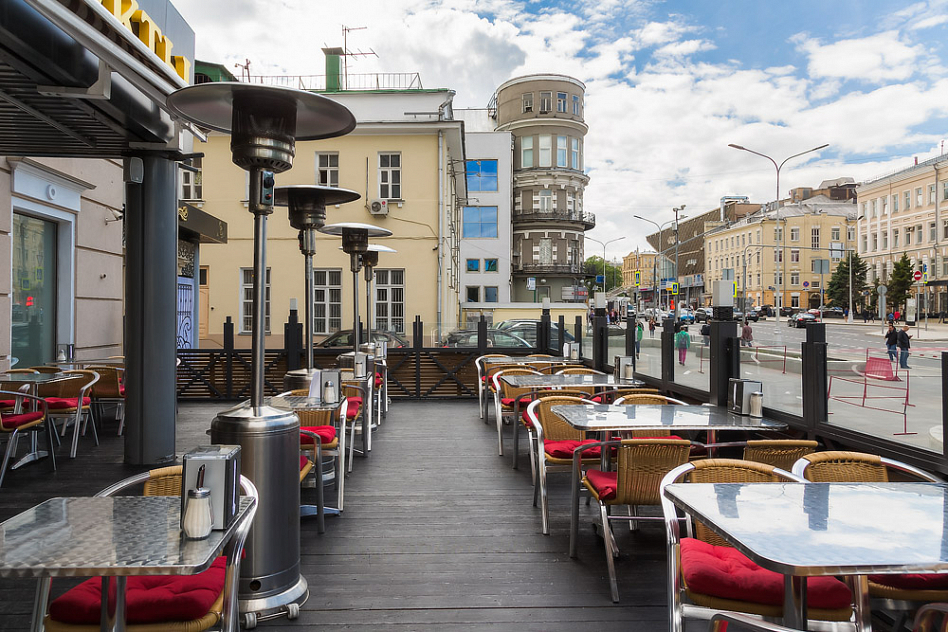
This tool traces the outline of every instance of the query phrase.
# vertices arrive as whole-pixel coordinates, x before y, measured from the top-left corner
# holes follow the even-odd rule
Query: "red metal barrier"
[[[891,362],[887,358],[871,357],[867,349],[866,362],[866,369],[860,378],[852,378],[830,375],[827,395],[828,399],[834,400],[868,409],[899,414],[903,417],[903,427],[902,432],[893,433],[893,436],[910,435],[918,434],[907,430],[907,408],[911,406],[910,401],[910,383],[907,370],[904,382],[893,371]],[[855,384],[862,387],[862,395],[832,395],[834,381]],[[875,406],[867,405],[867,400],[893,400],[901,404],[901,411]],[[898,394],[887,395],[883,394],[870,394],[870,388],[872,393],[894,391]],[[879,383],[882,382],[899,382],[905,386],[898,386]]]

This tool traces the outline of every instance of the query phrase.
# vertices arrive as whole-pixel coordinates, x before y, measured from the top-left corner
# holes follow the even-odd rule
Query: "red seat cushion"
[[[0,400],[0,408],[14,408],[16,404],[16,400]]]
[[[605,472],[598,470],[588,469],[585,474],[586,479],[596,492],[601,500],[608,500],[612,499],[616,496],[617,486],[617,472]]]
[[[734,548],[723,546],[715,546],[697,539],[683,538],[681,542],[681,563],[682,573],[689,590],[697,593],[720,598],[778,606],[783,605],[784,575],[760,567]],[[850,606],[852,596],[848,587],[842,582],[832,577],[810,577],[807,586],[807,598],[809,607],[824,609],[842,609]]]
[[[319,436],[321,444],[328,444],[333,442],[336,437],[336,430],[334,426],[305,426],[300,429],[312,432]],[[308,435],[301,433],[300,438],[301,444],[308,445],[314,445],[314,439]]]
[[[306,456],[302,455],[300,455],[299,459],[299,468],[301,472],[306,466],[309,461],[309,460]]]
[[[188,621],[198,619],[207,613],[224,588],[226,558],[219,556],[208,570],[196,575],[180,576],[129,576],[127,582],[127,622],[134,624],[161,623],[175,621]],[[50,604],[49,613],[53,620],[69,624],[99,625],[100,616],[101,592],[101,578],[92,578],[73,588]]]
[[[50,397],[46,399],[47,405],[50,410],[66,409],[75,408],[78,406],[78,398],[68,398]],[[91,403],[91,398],[87,397],[83,397],[82,402],[82,406],[89,406]]]
[[[869,580],[875,583],[898,589],[907,590],[948,590],[948,575],[938,574],[898,574],[896,575],[870,575]]]
[[[597,395],[597,396],[592,397],[591,396],[590,401],[597,403],[601,403],[602,401],[602,396]]]
[[[347,419],[354,419],[358,414],[361,407],[363,403],[363,399],[358,396],[349,396],[347,399]]]
[[[2,426],[6,429],[11,429],[16,428],[42,418],[44,417],[42,411],[36,411],[17,414],[9,414],[0,416],[2,419]]]
[[[513,407],[515,400],[514,398],[501,398],[501,402],[502,406],[509,407]],[[530,404],[533,400],[529,397],[524,397],[520,399],[520,406],[524,407]]]
[[[124,385],[120,385],[119,390],[121,396],[124,397],[125,397],[125,387]]]
[[[528,428],[533,428],[533,422],[529,417],[527,413],[527,409],[524,409],[521,415],[522,421],[524,425]]]
[[[573,457],[573,453],[579,446],[591,443],[597,443],[596,439],[582,440],[584,441],[572,440],[544,440],[544,452],[552,458],[569,459]],[[599,458],[602,450],[598,447],[583,452],[583,458]]]

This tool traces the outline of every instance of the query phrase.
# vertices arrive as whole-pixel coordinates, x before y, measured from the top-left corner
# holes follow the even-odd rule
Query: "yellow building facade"
[[[397,254],[381,254],[374,289],[376,303],[372,327],[410,335],[415,315],[421,316],[431,343],[438,335],[439,324],[446,331],[456,327],[458,316],[458,201],[465,197],[464,150],[461,123],[450,117],[450,90],[429,90],[393,93],[339,93],[330,96],[350,108],[358,121],[357,129],[345,137],[297,143],[293,169],[276,176],[276,186],[323,184],[354,190],[363,197],[356,202],[327,208],[327,224],[353,221],[391,229],[393,236],[372,241],[397,249]],[[231,162],[230,137],[212,133],[206,143],[195,145],[194,152],[203,152],[202,199],[190,202],[229,223],[227,244],[204,246],[201,259],[202,299],[206,305],[201,314],[202,346],[221,345],[226,318],[233,318],[237,347],[250,346],[250,288],[253,260],[253,219],[247,208],[248,186],[246,173]],[[301,320],[303,316],[304,260],[299,248],[298,232],[290,227],[285,208],[276,207],[268,222],[267,253],[270,278],[267,348],[283,346],[283,326],[290,314],[291,300],[296,299]],[[353,327],[353,279],[348,256],[340,250],[340,238],[319,234],[314,265],[316,290],[314,310],[317,339]],[[360,272],[358,285],[360,320],[367,318],[364,274]]]
[[[927,269],[927,286],[933,309],[939,311],[948,309],[948,219],[945,214],[948,207],[948,156],[943,155],[898,172],[860,184],[857,189],[859,213],[858,230],[858,251],[868,264],[867,282],[885,283],[892,271],[894,263],[906,254],[916,269]]]
[[[775,306],[778,281],[780,286],[781,306],[807,309],[820,306],[821,296],[838,264],[856,245],[855,232],[856,206],[851,203],[831,200],[821,195],[799,203],[785,205],[779,211],[779,233],[776,214],[772,209],[758,212],[707,236],[705,242],[706,283],[731,278],[736,282],[737,306],[744,297],[747,308],[765,305]],[[818,260],[829,260],[829,269],[821,276]]]

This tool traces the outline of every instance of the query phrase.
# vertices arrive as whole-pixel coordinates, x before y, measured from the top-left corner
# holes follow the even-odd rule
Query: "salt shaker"
[[[184,521],[184,534],[189,539],[203,539],[209,536],[212,529],[212,521],[210,489],[202,487],[188,490]]]
[[[623,366],[623,379],[630,380],[634,378],[634,370],[633,365],[630,363]]]
[[[328,380],[324,383],[323,390],[323,401],[327,403],[335,403],[337,400],[334,384]]]
[[[762,391],[752,392],[750,396],[749,407],[749,414],[751,417],[760,418],[762,417],[762,403],[763,395]]]

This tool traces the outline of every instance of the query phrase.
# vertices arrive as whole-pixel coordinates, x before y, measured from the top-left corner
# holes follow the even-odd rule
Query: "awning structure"
[[[95,0],[4,0],[0,5],[0,155],[119,157],[135,150],[178,150],[179,130],[165,108],[166,95],[189,84],[194,45],[194,33],[168,0],[154,0],[146,4],[159,20],[149,24],[144,43],[140,24],[133,33],[133,17],[128,9],[140,7],[135,0],[130,3]],[[105,6],[119,6],[120,19]],[[134,20],[142,21],[141,13]]]

